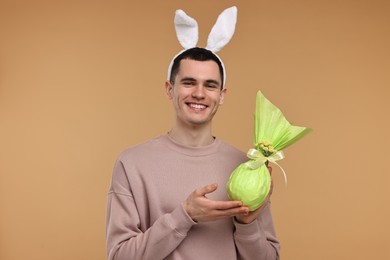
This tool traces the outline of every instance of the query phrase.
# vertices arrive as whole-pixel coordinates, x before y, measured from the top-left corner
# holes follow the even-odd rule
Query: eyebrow
[[[219,81],[211,79],[204,81],[209,84],[215,84],[219,86],[222,84]],[[185,77],[181,79],[181,82],[188,81],[194,82],[198,81],[194,78],[190,77]]]
[[[180,80],[181,82],[188,81],[196,81],[196,79],[191,77],[185,77]]]

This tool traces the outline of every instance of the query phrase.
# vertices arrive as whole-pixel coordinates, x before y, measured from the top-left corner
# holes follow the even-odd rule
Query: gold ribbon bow
[[[283,173],[286,185],[287,183],[287,177],[285,172],[281,166],[276,162],[285,158],[283,151],[278,151],[275,153],[267,157],[265,156],[259,151],[257,149],[251,148],[247,153],[247,157],[252,160],[245,163],[248,167],[252,169],[256,169],[260,167],[263,164],[268,161],[276,165],[280,168]]]

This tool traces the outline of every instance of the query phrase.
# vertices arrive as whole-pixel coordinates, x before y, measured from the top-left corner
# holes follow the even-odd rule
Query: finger
[[[213,208],[217,209],[218,210],[224,210],[235,209],[241,207],[242,207],[243,203],[240,201],[213,201]]]
[[[222,218],[235,216],[240,215],[244,216],[248,214],[249,214],[249,208],[242,206],[243,207],[238,207],[226,209],[222,209],[214,210],[213,213],[216,218]]]
[[[222,211],[224,216],[235,216],[240,215],[244,216],[248,215],[250,211],[248,207],[242,206],[243,207],[239,207],[225,210]]]
[[[272,194],[274,186],[272,178],[271,181],[269,195],[270,197]]]
[[[214,184],[207,185],[196,190],[197,193],[201,196],[205,196],[206,194],[214,192],[218,187],[218,184],[216,183],[212,183]]]

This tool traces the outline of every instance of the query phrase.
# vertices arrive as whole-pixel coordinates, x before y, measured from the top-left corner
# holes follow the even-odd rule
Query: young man
[[[167,97],[171,99],[175,110],[175,118],[173,128],[166,134],[126,150],[120,155],[115,165],[111,186],[108,196],[107,219],[107,252],[109,260],[134,259],[219,259],[223,260],[236,259],[279,259],[279,242],[276,236],[271,216],[269,200],[256,211],[250,213],[248,208],[239,201],[228,201],[225,186],[231,173],[239,164],[248,160],[244,153],[216,138],[212,134],[212,120],[219,107],[224,101],[226,90],[223,86],[224,70],[218,57],[210,51],[202,48],[191,48],[178,55],[174,60],[170,79],[165,84]]]

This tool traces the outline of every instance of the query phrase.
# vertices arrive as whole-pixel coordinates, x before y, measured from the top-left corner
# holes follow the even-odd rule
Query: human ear
[[[225,87],[221,92],[220,94],[220,98],[219,105],[222,105],[224,101],[224,99],[227,93],[227,89]]]
[[[168,80],[165,81],[165,86],[166,96],[170,99],[172,99],[172,95],[173,87],[170,81]]]

